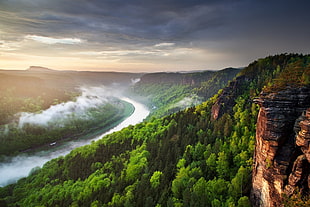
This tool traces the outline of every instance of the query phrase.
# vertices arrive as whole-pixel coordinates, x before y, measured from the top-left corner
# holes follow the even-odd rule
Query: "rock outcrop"
[[[214,105],[213,105],[211,110],[212,116],[213,119],[216,120],[220,118],[224,113],[228,113],[231,112],[236,102],[235,101],[237,97],[241,95],[244,91],[244,87],[245,87],[247,81],[249,81],[247,77],[245,76],[238,76],[238,77],[229,83],[227,87],[223,88],[223,89],[217,100]]]
[[[296,187],[306,190],[308,189],[309,170],[310,152],[309,148],[310,134],[310,87],[303,87],[301,88],[287,88],[286,90],[271,94],[262,93],[259,98],[254,101],[261,106],[259,113],[257,122],[256,141],[252,181],[253,185],[251,195],[253,206],[266,206],[270,207],[277,206],[281,206],[283,194],[291,195]],[[306,115],[300,117],[305,110],[307,110]]]

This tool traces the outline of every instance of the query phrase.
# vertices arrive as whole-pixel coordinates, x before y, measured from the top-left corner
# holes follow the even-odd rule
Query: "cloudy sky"
[[[0,69],[25,69],[32,65],[37,65],[57,69],[76,70],[131,71],[137,72],[160,71],[176,71],[210,69],[220,69],[231,66],[235,67],[246,66],[255,59],[279,53],[301,53],[308,54],[310,50],[310,0],[176,0],[0,0]]]

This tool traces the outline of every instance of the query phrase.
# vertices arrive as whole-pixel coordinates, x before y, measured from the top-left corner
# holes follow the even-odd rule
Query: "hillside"
[[[132,80],[140,77],[143,74],[109,72],[65,71],[58,71],[37,66],[32,66],[27,70],[14,70],[8,71],[4,70],[0,70],[0,125],[8,123],[14,119],[14,115],[19,112],[37,112],[41,110],[44,110],[55,104],[73,100],[81,93],[80,89],[81,87],[102,86],[116,86],[121,89],[127,88],[132,84]]]
[[[228,81],[234,77],[238,70],[234,69],[228,69],[217,72],[210,71],[190,73],[164,73],[142,74],[106,72],[66,71],[59,71],[37,66],[32,66],[25,71],[0,71],[1,84],[0,111],[0,155],[10,155],[32,150],[50,143],[71,139],[81,136],[100,128],[106,129],[112,126],[127,115],[126,105],[120,103],[113,100],[113,104],[102,106],[85,113],[93,117],[91,121],[87,119],[86,121],[77,117],[72,121],[72,117],[65,115],[58,119],[58,123],[51,123],[47,126],[28,124],[20,127],[19,120],[23,113],[41,113],[48,109],[60,104],[64,105],[67,101],[75,101],[82,94],[80,87],[102,86],[110,88],[104,94],[112,94],[108,91],[113,91],[114,95],[126,93],[132,86],[134,90],[131,95],[147,96],[145,93],[136,94],[142,91],[153,97],[150,101],[154,104],[159,104],[160,99],[160,107],[153,108],[153,113],[161,116],[183,109],[192,105],[200,103],[204,96],[198,97],[199,91],[203,90],[207,90],[206,96],[210,96],[216,93],[218,89]],[[139,79],[142,80],[133,86],[134,81]],[[63,123],[61,128],[56,127]],[[75,112],[70,115],[76,116]],[[74,127],[69,125],[74,123]],[[149,86],[147,83],[153,83]],[[157,89],[152,91],[149,89]],[[162,109],[170,109],[165,111]]]
[[[36,72],[34,73],[41,72],[54,72],[52,71],[58,72],[56,71],[55,70],[44,67],[38,66],[31,66],[26,70],[29,72]]]
[[[275,173],[283,169],[277,164],[286,161],[281,158],[271,160],[274,150],[267,151],[267,159],[257,157],[265,155],[264,146],[269,143],[274,146],[276,140],[260,139],[260,135],[273,136],[275,131],[280,133],[279,127],[289,130],[291,135],[289,140],[294,139],[291,129],[293,121],[289,121],[289,125],[275,125],[271,122],[262,121],[263,110],[268,110],[264,103],[269,103],[277,106],[281,103],[287,104],[287,99],[281,99],[276,97],[286,97],[286,93],[281,91],[292,90],[303,91],[305,95],[300,95],[298,113],[309,107],[309,73],[310,55],[285,54],[268,57],[254,62],[239,73],[237,78],[231,82],[216,95],[201,104],[167,116],[126,128],[119,132],[109,135],[90,145],[73,150],[69,155],[55,159],[49,162],[41,169],[34,169],[30,176],[21,180],[17,183],[0,189],[1,204],[11,206],[146,206],[248,206],[252,204],[258,206],[276,206],[284,202],[291,206],[301,203],[309,202],[306,197],[302,198],[298,191],[286,200],[280,197],[275,204],[266,198],[266,185],[262,188],[256,188],[251,183],[257,179],[256,175],[266,175],[270,183],[263,180],[262,184],[272,184],[278,189],[278,182],[271,182],[280,177]],[[309,161],[302,161],[306,165],[288,164],[292,176],[298,174],[296,169],[309,169]],[[296,187],[302,189],[302,195],[306,195],[309,188],[307,180],[302,179],[302,183],[298,181]],[[298,148],[291,160],[294,164],[295,156],[303,160],[301,150],[304,154],[306,149],[299,150]],[[275,110],[276,121],[282,119],[286,120],[286,116],[278,115],[282,110]],[[259,96],[268,100],[259,102],[262,108],[252,101]],[[305,129],[308,114],[301,118],[301,128]],[[286,149],[286,142],[280,141],[275,149]],[[293,178],[288,181],[289,176],[282,175],[283,183],[291,182]],[[261,131],[269,128],[265,126],[273,126],[273,132]],[[294,108],[295,104],[286,106],[285,110]],[[264,169],[263,174],[253,170]],[[290,72],[294,72],[294,77],[287,76]],[[310,174],[305,170],[304,177]],[[286,155],[285,150],[280,153]],[[250,198],[252,188],[252,201]],[[264,166],[259,169],[256,166]],[[260,130],[256,130],[257,125]]]
[[[210,71],[187,73],[152,73],[148,74],[132,73],[104,72],[70,71],[59,71],[38,66],[32,66],[28,69],[23,71],[10,71],[0,70],[0,106],[0,124],[5,124],[12,121],[14,115],[19,112],[34,112],[46,109],[55,104],[72,100],[81,92],[77,89],[83,86],[100,86],[102,85],[111,87],[119,91],[131,91],[130,95],[137,98],[148,97],[144,100],[153,112],[150,116],[156,115],[158,118],[197,104],[212,96],[230,80],[232,80],[239,70],[231,68],[215,72]],[[140,80],[135,84],[135,80]]]
[[[228,68],[217,71],[206,71],[187,73],[152,73],[143,75],[137,83],[132,87],[133,94],[137,94],[143,97],[146,97],[146,103],[152,111],[149,117],[161,117],[165,115],[171,114],[184,109],[201,103],[211,97],[227,84],[227,82],[233,79],[240,70],[233,68]]]
[[[12,155],[38,148],[53,142],[79,138],[90,133],[94,134],[108,129],[114,126],[129,115],[133,109],[127,103],[117,100],[117,98],[109,98],[110,104],[106,103],[108,91],[108,87],[116,87],[121,91],[132,84],[132,80],[141,76],[141,74],[106,72],[88,72],[66,71],[58,71],[37,66],[31,66],[28,70],[20,71],[0,71],[0,145],[0,160],[2,160],[4,155]],[[69,108],[59,116],[56,123],[50,119],[50,123],[40,124],[32,124],[31,122],[24,124],[20,122],[23,118],[27,120],[32,117],[36,117],[37,121],[43,120],[47,120],[54,114],[58,114],[57,110],[64,110]],[[97,102],[99,101],[101,105],[95,108],[89,103],[84,107],[85,101],[89,102],[93,101]],[[79,107],[83,109],[83,114],[74,112],[74,107]],[[80,104],[75,106],[71,103],[76,101],[80,99]],[[89,90],[96,90],[93,94]],[[94,86],[98,88],[91,88]]]

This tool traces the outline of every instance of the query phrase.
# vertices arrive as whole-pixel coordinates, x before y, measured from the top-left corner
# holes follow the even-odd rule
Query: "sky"
[[[198,70],[216,70],[228,67],[242,67],[259,58],[282,53],[297,53],[310,54],[310,0],[156,0],[0,0],[0,69],[26,69],[30,66],[39,66],[62,70],[85,70],[131,72],[185,71]]]

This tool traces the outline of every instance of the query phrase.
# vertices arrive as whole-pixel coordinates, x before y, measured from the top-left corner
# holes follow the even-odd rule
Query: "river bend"
[[[122,122],[115,127],[100,135],[88,140],[69,141],[53,150],[53,148],[47,152],[46,151],[38,152],[31,156],[21,155],[9,158],[6,163],[0,163],[0,187],[16,182],[20,178],[28,176],[31,170],[35,167],[42,167],[46,162],[50,160],[67,154],[74,149],[88,144],[99,139],[103,136],[120,130],[130,125],[134,125],[143,121],[149,114],[149,110],[142,104],[131,99],[127,97],[120,98],[120,99],[129,103],[134,106],[134,112]]]

